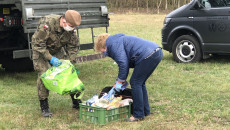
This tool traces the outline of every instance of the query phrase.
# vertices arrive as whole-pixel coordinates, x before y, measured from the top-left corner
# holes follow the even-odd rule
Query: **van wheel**
[[[183,35],[179,37],[175,40],[175,41],[173,45],[173,51],[172,49],[174,60],[177,62],[187,63],[192,62],[196,62],[200,61],[202,56],[201,49],[199,43],[195,37],[190,35]]]

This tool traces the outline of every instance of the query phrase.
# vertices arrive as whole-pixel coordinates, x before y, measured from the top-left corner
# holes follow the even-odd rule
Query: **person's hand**
[[[116,91],[119,92],[120,92],[122,86],[122,82],[116,81],[115,88]]]
[[[114,87],[112,87],[112,88],[108,93],[109,97],[108,95],[108,99],[110,99],[112,95],[115,95]]]
[[[50,61],[51,64],[56,67],[60,66],[62,63],[59,59],[53,56]]]
[[[122,82],[121,90],[123,91],[129,84],[127,81],[123,81],[125,82]]]

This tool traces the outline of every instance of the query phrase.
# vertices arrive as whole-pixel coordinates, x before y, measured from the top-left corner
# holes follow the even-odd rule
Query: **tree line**
[[[139,10],[146,11],[148,13],[153,13],[155,12],[159,14],[161,11],[166,10],[172,10],[177,8],[181,6],[190,2],[192,0],[107,0],[109,9],[118,10],[124,10],[126,9],[136,11],[141,11]]]

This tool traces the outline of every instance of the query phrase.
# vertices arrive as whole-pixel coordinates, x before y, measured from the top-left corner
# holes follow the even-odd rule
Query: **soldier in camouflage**
[[[76,30],[74,28],[80,25],[81,21],[81,16],[77,11],[71,10],[67,10],[63,16],[59,15],[51,15],[45,16],[41,18],[38,25],[37,30],[32,37],[33,60],[34,68],[38,72],[37,87],[38,93],[38,97],[40,101],[40,105],[43,117],[51,117],[52,115],[49,110],[48,100],[49,92],[45,87],[40,78],[41,74],[45,72],[53,65],[57,67],[61,64],[60,59],[69,59],[73,64],[76,63],[76,58],[79,48],[79,40],[76,34]],[[79,104],[82,100],[74,99],[74,94],[70,94],[73,104],[73,108],[79,108]]]

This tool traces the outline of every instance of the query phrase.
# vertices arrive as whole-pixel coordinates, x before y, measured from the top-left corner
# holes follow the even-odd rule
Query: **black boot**
[[[49,112],[48,98],[47,100],[47,98],[44,100],[40,100],[40,105],[43,117],[52,117],[52,113]]]
[[[82,102],[80,99],[76,99],[74,98],[75,94],[70,94],[72,101],[73,105],[72,108],[78,109],[79,107],[79,103],[83,103]],[[77,97],[82,93],[77,93],[76,96]]]

